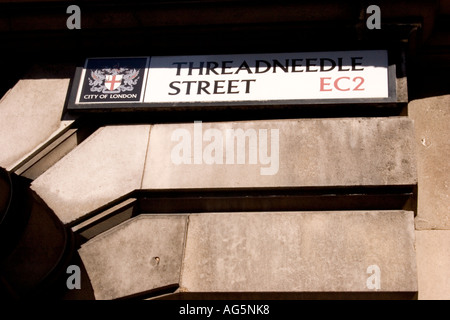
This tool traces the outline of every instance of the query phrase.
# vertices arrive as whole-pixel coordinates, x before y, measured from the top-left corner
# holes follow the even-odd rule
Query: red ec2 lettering
[[[331,91],[335,90],[342,91],[363,91],[366,89],[363,87],[364,79],[365,78],[357,76],[359,77],[341,77],[337,78],[333,81],[331,77],[320,77],[320,91]]]

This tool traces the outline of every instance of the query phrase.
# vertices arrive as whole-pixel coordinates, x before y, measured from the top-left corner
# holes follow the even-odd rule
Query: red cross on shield
[[[105,86],[106,86],[108,90],[112,91],[116,89],[120,86],[122,78],[122,75],[106,75]]]

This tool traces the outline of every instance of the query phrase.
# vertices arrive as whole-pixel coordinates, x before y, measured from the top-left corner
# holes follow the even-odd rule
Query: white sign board
[[[320,99],[388,98],[388,68],[387,51],[373,51],[322,52],[242,55],[188,56],[179,56],[151,57],[144,102],[209,102],[232,101],[287,100]]]

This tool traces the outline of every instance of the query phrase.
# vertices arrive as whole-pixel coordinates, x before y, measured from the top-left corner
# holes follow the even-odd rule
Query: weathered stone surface
[[[421,300],[450,300],[450,230],[422,230],[416,232],[416,246],[417,258],[418,280],[418,298]]]
[[[142,187],[144,189],[175,188],[229,188],[252,187],[293,187],[354,186],[414,185],[417,181],[415,159],[413,122],[406,117],[386,118],[309,119],[297,120],[274,120],[208,123],[201,123],[201,130],[194,131],[195,123],[153,125],[149,145],[149,154],[146,164]],[[227,163],[226,154],[226,133],[228,129],[254,130],[257,142],[251,149],[248,138],[244,150],[235,149],[234,159]],[[214,129],[224,138],[218,139],[222,144],[223,155],[217,156],[223,164],[214,163],[208,164],[205,159],[209,154],[215,155],[210,145],[214,139],[207,141],[197,140],[209,129]],[[180,144],[184,139],[176,134],[185,134],[191,148],[187,163],[175,164],[183,155]],[[260,154],[261,146],[267,141],[268,150],[266,154],[272,157],[267,164],[263,164]],[[246,152],[244,164],[239,164],[236,157],[239,152]],[[258,135],[261,129],[266,129],[267,140]],[[253,165],[249,157],[249,152],[258,156]],[[196,146],[200,145],[200,152],[196,151]],[[276,140],[276,129],[280,135]],[[276,146],[280,147],[277,153]]]
[[[408,106],[409,117],[414,120],[415,134],[415,143],[417,151],[418,189],[418,207],[416,221],[416,229],[420,230],[431,229],[450,229],[450,129],[449,125],[450,121],[450,95],[445,95],[421,99],[411,101]]]
[[[60,220],[67,224],[81,217],[87,213],[140,187],[148,142],[150,125],[131,125],[129,126],[114,126],[102,127],[71,152],[35,180],[32,184],[32,189],[53,209]]]
[[[72,120],[61,120],[66,96],[70,78],[73,74],[75,67],[55,66],[49,69],[44,66],[35,66],[24,79],[20,80],[0,101],[0,166],[10,169],[14,164],[31,152],[37,147],[72,123]]]
[[[417,292],[417,280],[414,244],[414,222],[413,211],[336,211],[334,212],[274,212],[252,213],[207,213],[190,215],[181,283],[181,291],[186,292],[368,292],[374,291],[389,292]],[[367,281],[374,273],[366,270],[376,264],[380,270],[380,290],[368,288]]]
[[[186,216],[178,215],[167,216],[163,215],[140,215],[121,224],[101,234],[87,242],[78,250],[91,281],[96,299],[113,299],[144,292],[171,285],[175,285],[179,283],[183,255],[186,227]]]

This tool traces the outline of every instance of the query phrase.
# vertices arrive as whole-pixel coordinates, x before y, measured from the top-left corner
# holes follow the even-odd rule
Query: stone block
[[[414,120],[415,136],[415,144],[417,151],[418,189],[418,198],[416,224],[416,229],[420,230],[433,229],[450,229],[450,141],[450,130],[449,126],[450,120],[450,95],[444,95],[414,100],[409,103],[408,108],[408,114],[410,118]]]
[[[79,253],[91,281],[96,299],[102,300],[119,298],[149,292],[156,289],[179,285],[180,274],[183,256],[187,217],[182,215],[147,215],[143,214],[131,219],[99,235],[87,242],[79,249]]]
[[[67,224],[75,221],[90,212],[136,189],[140,188],[148,141],[149,137],[150,125],[132,125],[128,126],[114,126],[102,127],[62,159],[31,183],[32,188],[54,211],[63,223]]]
[[[61,120],[66,96],[71,76],[75,68],[64,65],[53,67],[49,70],[43,66],[36,66],[10,90],[4,96],[0,101],[0,166],[10,169],[16,163],[50,138],[71,124],[73,120]]]
[[[332,119],[273,120],[153,125],[152,129],[147,160],[141,189],[235,188],[256,187],[320,187],[414,185],[417,183],[413,122],[406,117],[393,117],[391,118],[354,118]],[[250,138],[245,138],[246,144],[242,147],[238,147],[238,138],[231,140],[232,134],[243,136],[247,133]],[[227,145],[227,141],[234,141],[234,144]]]
[[[416,232],[416,245],[417,259],[418,281],[418,300],[450,300],[450,230],[421,230]]]
[[[402,293],[409,292],[413,294],[417,291],[417,280],[414,244],[414,217],[411,211],[336,211],[328,212],[203,213],[190,215],[180,291],[186,293],[259,293],[264,292],[281,293],[327,293],[338,292],[342,293],[395,292]]]

